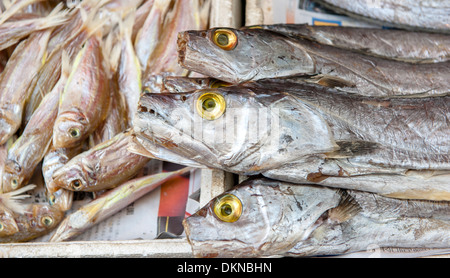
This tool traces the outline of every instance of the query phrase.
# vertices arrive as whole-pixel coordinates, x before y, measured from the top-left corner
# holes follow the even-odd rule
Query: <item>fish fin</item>
[[[338,223],[342,223],[347,221],[352,218],[360,212],[362,211],[362,209],[355,199],[344,190],[340,189],[338,193],[341,197],[339,204],[334,208],[330,209],[328,212],[328,219],[329,219]]]
[[[333,88],[353,88],[357,85],[345,79],[333,76],[323,75],[317,75],[307,80],[309,82],[315,83],[326,87]]]
[[[17,200],[20,200],[31,197],[30,195],[22,194],[28,191],[33,189],[37,186],[36,185],[30,184],[20,189],[8,193],[0,194],[0,203],[7,208],[12,211],[19,214],[23,214],[26,212],[27,206],[27,205],[20,202]]]
[[[339,147],[339,149],[335,151],[328,153],[326,153],[327,158],[347,158],[370,153],[376,149],[378,149],[378,144],[373,142],[365,141],[336,141],[336,143]]]
[[[132,138],[129,145],[128,150],[129,151],[132,153],[147,157],[155,159],[156,157],[143,146],[138,141],[138,140],[134,134],[131,134]]]

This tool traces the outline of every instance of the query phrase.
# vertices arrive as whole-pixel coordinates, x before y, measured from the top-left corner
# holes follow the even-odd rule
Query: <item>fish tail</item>
[[[83,21],[84,21],[88,36],[89,37],[93,35],[97,36],[98,38],[102,38],[103,34],[103,28],[110,19],[106,17],[98,16],[98,12],[101,7],[111,0],[101,0],[91,6],[88,11],[81,5],[76,7],[80,9],[80,11]]]
[[[35,185],[31,184],[26,186],[15,191],[10,192],[8,193],[0,194],[0,202],[3,206],[16,213],[23,214],[26,212],[27,205],[20,202],[19,200],[20,200],[31,197],[27,194],[22,194],[28,191],[33,189],[37,186]]]
[[[48,28],[58,26],[63,24],[67,22],[69,19],[70,10],[66,9],[64,9],[64,7],[63,3],[59,3],[44,19],[41,28]]]
[[[9,1],[3,1],[2,3],[5,5],[6,9],[0,16],[0,25],[7,21],[10,17],[19,12],[24,8],[30,5],[44,0],[26,0],[24,1],[13,1],[15,2]]]

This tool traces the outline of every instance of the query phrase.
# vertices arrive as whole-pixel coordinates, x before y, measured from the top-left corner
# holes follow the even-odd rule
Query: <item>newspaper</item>
[[[137,239],[152,240],[165,233],[175,236],[185,237],[182,225],[182,220],[186,217],[196,212],[199,208],[199,203],[195,196],[198,192],[200,188],[201,174],[199,169],[194,169],[188,174],[176,177],[163,184],[156,189],[140,198],[109,218],[92,227],[70,241],[102,241],[133,240]],[[175,171],[185,166],[155,160],[151,160],[141,171],[137,176],[142,176],[154,174],[164,171]],[[38,172],[33,178],[33,182],[38,185],[38,189],[32,193],[32,197],[28,202],[43,203],[47,202],[43,180],[41,176]],[[71,209],[65,214],[69,214],[89,202],[95,197],[92,193],[84,192],[77,192]],[[46,242],[51,237],[52,233],[33,240],[40,242]]]

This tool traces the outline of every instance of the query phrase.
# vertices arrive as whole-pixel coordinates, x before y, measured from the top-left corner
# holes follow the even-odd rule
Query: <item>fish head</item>
[[[0,237],[9,236],[19,232],[19,229],[15,220],[14,219],[14,215],[12,212],[5,208],[0,206]]]
[[[201,31],[192,30],[178,33],[178,62],[182,67],[195,72],[230,83],[236,84],[251,80],[256,80],[264,78],[290,75],[295,67],[295,74],[311,74],[314,70],[314,62],[308,53],[301,46],[297,45],[288,38],[280,34],[266,30],[250,29],[215,28]],[[276,55],[268,55],[268,53],[276,53]]]
[[[187,238],[192,247],[194,256],[201,257],[258,257],[283,255],[295,245],[303,243],[309,236],[319,218],[331,207],[336,204],[333,198],[334,191],[326,189],[322,193],[321,188],[288,184],[263,178],[254,178],[246,181],[226,192],[216,197],[194,214],[184,219],[183,224]],[[330,202],[325,202],[326,198],[331,198]]]
[[[187,93],[161,94],[146,94],[142,95],[138,106],[138,110],[133,124],[135,133],[139,134],[141,138],[147,138],[151,143],[162,147],[176,154],[212,168],[217,168],[236,173],[248,175],[257,174],[269,169],[273,169],[285,163],[295,161],[304,156],[312,154],[328,152],[337,148],[327,123],[316,112],[310,109],[287,94],[276,92],[268,93],[257,88],[232,86],[213,89],[205,89]]]
[[[54,192],[56,192],[56,188],[60,188],[72,191],[82,191],[87,189],[91,181],[88,173],[89,169],[85,167],[82,160],[81,164],[75,157],[73,161],[72,160],[62,167],[56,170],[55,171],[52,176],[52,187]]]
[[[20,105],[14,104],[10,104],[0,108],[0,145],[3,145],[18,129],[22,121],[22,110]]]
[[[20,164],[15,161],[8,159],[6,159],[4,166],[2,178],[2,192],[5,193],[13,191],[18,189],[22,187],[26,181],[24,180],[25,178],[23,174],[24,168],[23,170]]]
[[[30,224],[29,231],[42,232],[49,231],[55,228],[61,221],[64,216],[64,211],[60,210],[58,206],[52,206],[48,204],[34,204],[30,206],[25,214]]]
[[[81,144],[81,142],[89,136],[88,131],[88,121],[85,115],[80,111],[73,111],[60,114],[56,119],[53,131],[53,146],[56,148],[67,148],[74,147]]]

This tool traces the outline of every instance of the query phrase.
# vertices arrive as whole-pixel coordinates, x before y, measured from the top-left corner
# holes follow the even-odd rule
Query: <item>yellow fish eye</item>
[[[81,181],[77,179],[75,180],[74,180],[70,183],[70,187],[74,190],[77,191],[81,190],[81,189],[83,185]]]
[[[69,135],[73,138],[79,138],[81,135],[80,130],[77,128],[73,128],[69,129]]]
[[[49,216],[45,216],[41,218],[41,222],[44,226],[48,227],[52,225],[53,223],[53,218],[52,218]]]
[[[17,179],[16,178],[12,178],[14,179],[11,179],[11,185],[12,189],[16,189],[17,188],[19,184]]]
[[[223,49],[227,51],[233,50],[236,46],[238,42],[238,39],[236,35],[233,31],[226,29],[216,29],[213,35],[213,42],[218,46]]]
[[[215,93],[205,93],[199,97],[197,101],[196,106],[197,111],[202,118],[209,120],[214,120],[220,118],[224,114],[226,107],[226,102],[223,96],[219,94]]]
[[[217,198],[214,204],[214,214],[222,221],[231,223],[237,221],[240,217],[242,213],[242,204],[240,200],[235,196],[231,194],[227,194]]]

